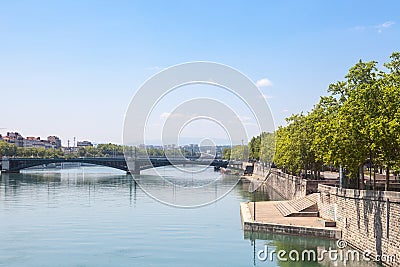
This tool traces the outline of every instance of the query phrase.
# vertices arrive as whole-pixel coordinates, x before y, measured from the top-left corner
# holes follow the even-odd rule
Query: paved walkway
[[[253,207],[253,202],[243,203],[240,204],[242,224],[243,229],[247,231],[266,232],[271,232],[285,234],[289,234],[309,236],[329,238],[332,239],[341,239],[341,231],[336,227],[324,227],[322,224],[322,219],[317,217],[284,217],[275,206],[276,201],[268,201],[266,202],[256,202],[256,220],[254,221]]]
[[[276,207],[275,204],[286,201],[266,201],[264,202],[256,202],[256,221],[263,223],[273,223],[298,226],[318,227],[322,227],[321,222],[322,219],[318,217],[284,217],[281,213]],[[254,210],[254,202],[248,202],[247,205],[250,212],[252,220],[254,217],[253,208]]]
[[[336,227],[325,227],[323,218],[316,217],[284,217],[281,212],[277,209],[276,204],[287,202],[288,201],[264,201],[262,202],[256,202],[255,206],[256,208],[256,217],[254,221],[254,202],[241,203],[240,207],[243,227],[244,230],[252,230],[262,232],[271,232],[292,234],[299,235],[307,235],[323,237],[337,239],[341,237],[341,231]],[[253,174],[252,176],[247,176],[243,177],[251,182],[260,183],[265,180],[265,177]]]

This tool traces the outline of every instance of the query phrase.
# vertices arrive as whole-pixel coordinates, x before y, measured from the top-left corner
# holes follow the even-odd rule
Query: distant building
[[[20,139],[22,140],[23,138],[21,134],[17,132],[7,132],[7,137],[11,138],[12,139]]]
[[[33,141],[40,141],[40,137],[27,137],[26,140]]]
[[[56,149],[61,148],[61,139],[59,137],[55,136],[48,136],[47,138],[48,142],[50,142]]]
[[[61,147],[61,150],[64,151],[62,152],[66,154],[77,153],[78,151],[78,147]]]
[[[17,132],[7,132],[7,136],[3,137],[3,140],[11,144],[13,144],[18,147],[23,147],[23,143],[24,137],[23,139],[22,135]]]
[[[175,144],[167,144],[163,146],[163,149],[166,150],[174,150],[179,147]]]
[[[42,147],[41,140],[40,142],[40,137],[27,137],[27,138],[23,140],[23,147],[29,148],[32,147]]]
[[[23,140],[23,147],[29,148],[31,147],[36,148],[53,149],[56,147],[52,143],[47,140],[41,140],[40,137],[27,137],[27,138]]]
[[[183,149],[189,153],[194,156],[195,155],[200,152],[200,150],[198,144],[188,144],[190,145],[185,145],[184,144]]]
[[[87,141],[78,141],[77,143],[77,147],[93,147],[93,144],[91,142]]]

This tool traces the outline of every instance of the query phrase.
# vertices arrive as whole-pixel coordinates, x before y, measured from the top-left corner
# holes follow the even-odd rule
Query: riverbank
[[[341,239],[341,231],[335,227],[323,227],[324,222],[321,218],[315,217],[284,217],[276,207],[276,204],[280,203],[280,201],[269,201],[265,202],[256,202],[256,219],[254,220],[254,202],[242,203],[240,205],[240,211],[243,230],[247,231],[266,232],[286,234],[310,236],[333,239]]]
[[[362,251],[369,251],[372,258],[379,259],[391,258],[389,262],[382,260],[382,264],[386,266],[400,266],[400,192],[390,192],[349,189],[341,189],[324,183],[330,184],[330,180],[320,181],[312,181],[281,173],[275,169],[268,179],[259,174],[252,177],[245,177],[249,182],[254,181],[262,188],[273,189],[290,202],[295,204],[311,194],[315,196],[315,201],[319,219],[310,220],[303,218],[287,217],[283,215],[284,209],[277,209],[277,203],[266,204],[262,202],[256,202],[256,221],[252,215],[252,203],[241,203],[240,208],[243,229],[262,232],[282,233],[300,235],[316,235],[345,240],[348,245]],[[328,234],[318,226],[318,222],[336,223],[335,231],[340,231],[342,235]],[[321,227],[325,229],[329,227]]]
[[[266,232],[297,235],[312,236],[333,239],[341,239],[341,231],[335,227],[326,227],[326,225],[333,225],[321,218],[315,210],[317,202],[315,198],[306,198],[304,193],[303,198],[290,201],[268,201],[256,202],[255,207],[253,202],[240,203],[240,211],[243,230],[248,231]],[[258,174],[254,174],[251,176],[244,176],[242,179],[257,186],[262,189],[272,182],[270,177],[266,178]],[[286,194],[277,192],[281,195]]]

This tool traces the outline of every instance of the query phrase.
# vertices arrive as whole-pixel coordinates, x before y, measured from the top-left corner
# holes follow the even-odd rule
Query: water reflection
[[[266,186],[262,186],[256,191],[254,193],[250,193],[249,190],[250,182],[249,182],[245,180],[241,180],[241,181],[238,185],[238,186],[241,190],[240,191],[243,196],[251,201],[262,201],[270,201],[268,200],[275,201],[279,201],[284,200],[284,198],[271,188]]]
[[[244,231],[244,239],[249,240],[253,251],[253,266],[264,266],[269,263],[274,262],[283,267],[290,266],[334,266],[367,267],[380,266],[376,263],[368,260],[364,260],[362,252],[357,251],[359,257],[352,258],[352,254],[356,251],[349,247],[344,249],[338,249],[336,240],[325,239],[312,237],[303,237],[299,238],[298,236],[269,233],[261,233]],[[279,251],[285,251],[280,261],[277,255]]]
[[[55,193],[61,190],[68,190],[72,187],[84,189],[87,194],[90,203],[91,198],[98,188],[113,188],[118,187],[122,188],[129,187],[129,205],[136,204],[137,184],[131,175],[127,175],[123,173],[103,173],[99,172],[100,169],[94,168],[85,173],[85,170],[77,169],[71,169],[66,171],[54,172],[47,172],[38,170],[19,173],[3,173],[0,175],[1,179],[0,190],[0,197],[4,192],[4,200],[13,199],[17,196],[33,189],[43,188],[45,185],[48,194]]]

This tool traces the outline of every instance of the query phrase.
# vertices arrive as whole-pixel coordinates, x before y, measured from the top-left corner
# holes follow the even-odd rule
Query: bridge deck
[[[91,158],[83,157],[81,158],[3,158],[1,162],[1,170],[4,172],[19,172],[20,170],[36,166],[45,165],[53,163],[66,163],[70,162],[85,163],[109,167],[125,171],[130,172],[129,167],[124,157],[113,158],[111,157]],[[170,165],[191,164],[203,165],[218,166],[227,166],[229,162],[219,159],[215,159],[210,162],[210,160],[188,159],[184,159],[176,160],[163,157],[152,157],[150,158],[139,158],[135,160],[133,164],[135,173],[140,173],[140,170]]]

